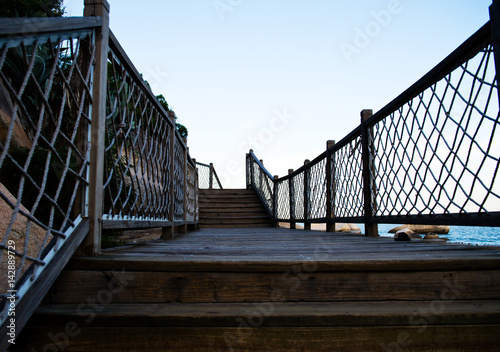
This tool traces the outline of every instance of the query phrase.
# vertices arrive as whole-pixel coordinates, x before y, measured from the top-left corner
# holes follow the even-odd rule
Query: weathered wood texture
[[[57,343],[67,351],[107,351],[111,350],[188,351],[336,351],[496,351],[500,341],[500,248],[470,246],[431,241],[396,242],[390,238],[375,238],[324,232],[269,228],[247,229],[205,229],[167,241],[160,240],[141,245],[131,245],[105,250],[100,257],[74,257],[18,340],[16,350],[39,350],[48,344]]]
[[[265,208],[254,191],[251,189],[209,189],[209,190],[199,190],[200,227],[205,228],[238,228],[271,227],[273,223]]]
[[[84,240],[79,250],[80,253],[88,255],[95,255],[99,253],[101,249],[103,189],[105,144],[106,118],[106,101],[108,73],[109,23],[109,3],[105,0],[93,0],[85,2],[85,8],[84,12],[86,17],[91,17],[100,16],[102,19],[102,27],[98,28],[95,35],[96,47],[95,62],[93,75],[92,102],[91,146],[89,176],[89,206],[90,232]]]
[[[21,301],[17,302],[15,309],[15,327],[16,331],[21,332],[30,317],[42,301],[44,295],[50,290],[52,285],[68,262],[73,254],[84,239],[90,229],[90,221],[86,219],[79,224],[67,241],[64,242],[59,250],[60,255],[56,256],[53,260],[49,262],[44,270],[39,276],[32,286],[26,292]],[[1,326],[0,332],[2,337],[0,344],[0,350],[4,350],[7,346],[7,333],[9,330],[6,323]],[[6,320],[10,325],[10,318]]]

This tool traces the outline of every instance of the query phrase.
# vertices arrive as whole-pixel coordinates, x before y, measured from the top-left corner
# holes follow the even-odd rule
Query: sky
[[[155,94],[163,94],[181,123],[189,129],[188,144],[191,156],[204,163],[213,163],[224,188],[245,188],[245,153],[252,148],[272,175],[284,176],[291,169],[298,169],[307,158],[311,160],[325,150],[327,140],[339,140],[359,125],[361,109],[379,110],[425,74],[488,21],[490,0],[307,0],[147,0],[140,3],[127,0],[108,0],[110,4],[110,27],[137,68],[149,82]],[[66,16],[82,16],[83,0],[65,0]]]

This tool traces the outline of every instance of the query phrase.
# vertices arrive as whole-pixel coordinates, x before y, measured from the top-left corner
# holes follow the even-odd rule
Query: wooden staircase
[[[400,243],[380,238],[376,239],[342,235],[329,235],[321,232],[280,229],[206,229],[168,241],[157,241],[147,245],[125,246],[104,253],[99,257],[79,257],[72,260],[20,336],[12,351],[300,351],[497,351],[500,343],[500,261],[497,248],[492,250],[434,244]]]
[[[205,228],[242,228],[265,227],[273,227],[272,221],[264,206],[253,189],[218,189],[216,190],[200,190],[199,195],[200,219],[200,227]]]

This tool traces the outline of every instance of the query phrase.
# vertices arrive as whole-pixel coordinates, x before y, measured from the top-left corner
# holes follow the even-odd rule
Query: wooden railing
[[[199,162],[195,162],[198,170],[199,180],[199,189],[221,189],[223,188],[216,171],[214,167],[213,163],[208,164],[204,164]]]
[[[403,223],[484,226],[500,226],[500,123],[498,82],[496,76],[500,66],[500,4],[496,0],[490,9],[491,20],[425,76],[374,115],[370,110],[362,110],[361,125],[337,143],[329,141],[325,152],[284,177],[271,176],[251,150],[247,157],[247,186],[255,189],[275,222],[304,223],[306,230],[313,223],[327,223],[327,231],[334,231],[335,222],[364,223],[366,235],[378,236],[378,223]]]
[[[0,314],[0,350],[5,350],[9,342],[13,342],[62,269],[78,248],[80,254],[94,255],[100,252],[102,229],[163,227],[163,237],[170,237],[175,233],[198,228],[198,175],[195,162],[190,158],[186,144],[176,129],[173,115],[162,108],[109,29],[109,4],[104,0],[86,1],[84,18],[46,18],[0,19],[0,235],[0,284],[2,300]]]
[[[185,233],[188,227],[196,227],[198,220],[198,205],[197,201],[198,183],[196,164],[190,158],[186,144],[176,129],[174,111],[166,112],[145,83],[114,36],[110,31],[109,49],[107,58],[106,119],[104,127],[104,158],[101,172],[104,176],[103,183],[96,186],[102,194],[100,204],[105,204],[102,210],[103,228],[108,229],[163,227],[163,235],[169,237],[175,232]]]

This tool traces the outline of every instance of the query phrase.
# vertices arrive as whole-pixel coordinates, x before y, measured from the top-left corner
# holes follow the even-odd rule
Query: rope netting
[[[22,283],[34,281],[38,267],[45,266],[47,254],[50,248],[56,249],[86,213],[85,196],[89,158],[89,138],[92,66],[95,50],[92,40],[92,30],[79,30],[70,35],[54,33],[48,36],[35,36],[19,41],[15,37],[0,39],[0,235],[0,264],[3,268],[0,272],[0,292],[3,298],[13,290],[17,291]]]
[[[449,224],[481,225],[476,219],[490,219],[489,223],[493,225],[500,223],[492,219],[500,213],[500,123],[499,100],[494,54],[488,23],[431,72],[371,118],[364,119],[359,127],[314,160],[292,173],[277,180],[277,193],[272,195],[271,203],[276,202],[274,218],[280,221],[360,222],[364,220],[400,223],[402,218],[418,217],[420,223],[431,222],[437,216]],[[251,152],[247,162],[247,172],[270,174]],[[247,180],[253,188],[262,193],[262,188],[255,178]]]

